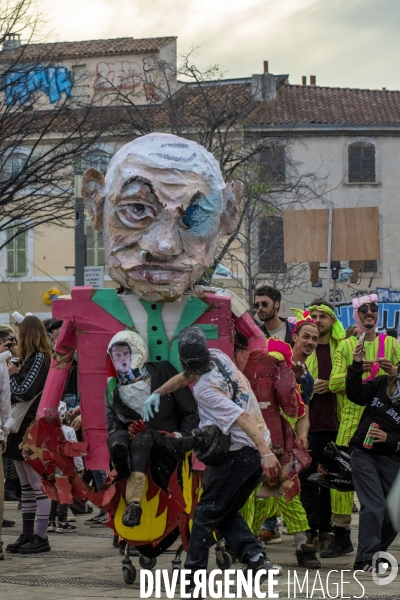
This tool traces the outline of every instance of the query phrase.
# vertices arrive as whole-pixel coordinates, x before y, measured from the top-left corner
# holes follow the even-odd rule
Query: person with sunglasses
[[[278,316],[281,300],[281,294],[279,290],[270,286],[263,286],[255,290],[254,297],[253,309],[258,318],[263,323],[260,327],[267,338],[274,337],[283,341],[290,343],[295,324]]]
[[[363,382],[370,381],[381,375],[393,376],[397,374],[396,364],[400,361],[400,347],[396,339],[385,334],[377,334],[376,329],[379,318],[378,296],[373,294],[353,299],[353,318],[358,327],[359,335],[364,334],[363,344],[365,356],[363,363]],[[353,364],[353,352],[359,342],[358,338],[351,336],[340,343],[335,353],[331,375],[329,382],[329,389],[337,395],[340,422],[338,434],[336,441],[337,445],[345,448],[349,447],[351,439],[357,430],[364,408],[350,401],[346,395],[346,379],[348,368]],[[354,492],[339,492],[333,489],[331,493],[332,511],[332,519],[334,534],[327,548],[320,552],[321,558],[334,558],[350,553],[354,550],[350,537],[350,528],[354,497]]]

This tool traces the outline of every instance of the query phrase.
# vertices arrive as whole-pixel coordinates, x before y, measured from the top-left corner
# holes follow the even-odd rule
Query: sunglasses
[[[253,304],[254,311],[255,310],[257,310],[261,307],[266,308],[268,307],[270,303],[266,301],[260,301],[262,302],[257,302]]]
[[[359,308],[359,312],[363,313],[364,314],[368,313],[368,311],[371,311],[371,313],[377,313],[379,309],[377,305],[375,304],[370,305],[364,304]]]

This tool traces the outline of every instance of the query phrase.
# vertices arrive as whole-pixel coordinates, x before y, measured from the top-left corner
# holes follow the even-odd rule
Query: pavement
[[[140,598],[140,569],[138,557],[131,558],[138,572],[134,585],[125,585],[122,574],[122,557],[117,549],[112,546],[113,532],[107,528],[92,528],[84,525],[85,515],[78,515],[76,519],[77,531],[69,534],[49,533],[51,552],[34,555],[6,554],[5,560],[0,562],[0,599],[37,600],[76,600]],[[271,561],[282,566],[282,576],[276,578],[277,584],[273,592],[279,592],[279,598],[361,598],[389,600],[400,600],[400,575],[392,582],[386,585],[376,585],[370,575],[362,575],[358,578],[363,587],[354,580],[352,569],[355,553],[335,559],[321,559],[322,567],[319,571],[308,571],[308,590],[305,584],[301,592],[297,586],[296,596],[293,589],[294,572],[302,585],[307,571],[297,567],[293,537],[282,536],[283,544],[267,545],[267,552]],[[16,540],[21,531],[22,519],[15,502],[6,502],[5,518],[16,520],[16,526],[3,530],[3,540],[6,544]],[[157,559],[156,569],[168,569],[171,574],[173,553],[165,553]],[[400,564],[400,535],[389,550]],[[358,529],[358,515],[354,515],[352,530],[353,542],[356,546]],[[210,554],[209,569],[216,569],[215,552],[211,549]],[[267,584],[262,584],[261,590],[268,594]],[[231,569],[239,569],[242,565],[234,564]],[[160,598],[167,598],[165,592],[161,591]],[[173,597],[181,598],[178,590]]]

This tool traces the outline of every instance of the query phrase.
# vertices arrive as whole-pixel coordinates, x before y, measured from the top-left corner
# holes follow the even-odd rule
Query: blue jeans
[[[272,531],[274,531],[277,527],[278,520],[277,517],[272,517],[265,520],[261,527],[261,529]]]
[[[99,490],[104,483],[107,477],[106,471],[100,470],[92,470],[93,479],[94,479],[97,489]],[[100,509],[100,513],[98,514],[106,514],[105,511],[104,511]]]

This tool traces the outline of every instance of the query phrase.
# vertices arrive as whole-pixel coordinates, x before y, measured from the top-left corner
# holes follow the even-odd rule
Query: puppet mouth
[[[145,266],[147,267],[143,267],[129,271],[129,276],[134,279],[141,279],[149,283],[158,284],[167,284],[174,281],[184,278],[189,271],[178,269],[167,269],[159,267],[149,267]]]

